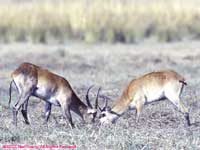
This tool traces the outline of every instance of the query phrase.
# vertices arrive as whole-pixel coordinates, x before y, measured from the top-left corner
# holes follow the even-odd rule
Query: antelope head
[[[88,114],[84,116],[84,120],[90,120],[93,124],[95,121],[95,119],[97,115],[98,101],[99,94],[101,90],[101,86],[98,90],[97,95],[95,101],[95,103],[94,108],[90,102],[89,93],[90,89],[91,89],[95,86],[93,85],[87,90],[86,97],[86,101],[88,109],[87,107],[87,113],[85,114]]]
[[[120,114],[115,113],[117,112],[112,111],[111,107],[109,106],[108,105],[108,100],[106,97],[105,102],[103,107],[102,109],[99,105],[98,107],[101,113],[100,113],[99,117],[98,117],[102,125],[103,124],[108,124],[115,123],[115,121],[119,116],[120,118]]]

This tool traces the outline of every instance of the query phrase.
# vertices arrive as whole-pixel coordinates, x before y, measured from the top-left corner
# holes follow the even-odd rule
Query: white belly
[[[136,91],[133,97],[132,101],[129,106],[129,109],[135,109],[136,103],[138,100],[143,102],[144,105],[152,103],[152,102],[160,100],[165,99],[165,96],[164,89],[157,88],[152,86],[152,87],[144,89],[140,89],[141,91],[136,92],[138,91]]]
[[[57,105],[55,106],[60,106],[60,104],[58,100],[54,97],[52,97],[49,99],[47,100],[52,104]]]
[[[49,99],[50,95],[51,94],[47,92],[46,88],[41,87],[39,88],[34,91],[34,95],[40,98],[45,100],[48,99]]]
[[[38,89],[34,91],[34,96],[35,96],[51,103],[52,104],[57,105],[55,106],[60,106],[60,102],[59,104],[57,97],[53,94],[55,93],[49,92],[51,91],[46,89],[46,88],[41,87],[39,88]]]
[[[145,94],[145,105],[147,102],[147,104],[155,101],[163,99],[165,97],[164,92],[164,90],[162,89],[152,89],[154,90],[146,91]]]

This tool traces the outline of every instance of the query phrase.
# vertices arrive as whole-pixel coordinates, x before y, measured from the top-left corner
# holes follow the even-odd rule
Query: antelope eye
[[[98,117],[101,118],[107,116],[104,114],[102,114]]]

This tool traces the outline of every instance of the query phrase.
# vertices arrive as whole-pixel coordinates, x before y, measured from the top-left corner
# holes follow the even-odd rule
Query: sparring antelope
[[[94,122],[96,115],[97,115],[98,99],[100,88],[99,88],[96,99],[94,109],[92,106],[89,99],[89,92],[92,87],[89,88],[86,95],[86,99],[87,105],[83,103],[74,91],[68,81],[64,78],[47,70],[33,64],[29,63],[23,63],[11,74],[12,80],[10,86],[9,95],[10,93],[9,106],[11,101],[11,97],[12,83],[14,83],[17,88],[19,94],[19,98],[13,107],[12,112],[13,110],[13,122],[17,127],[17,115],[19,110],[21,109],[21,112],[26,124],[30,124],[27,114],[27,109],[29,98],[30,96],[34,96],[40,98],[46,102],[45,109],[45,124],[48,121],[51,111],[52,104],[61,107],[64,118],[68,120],[71,126],[74,127],[71,114],[71,110],[77,114],[81,117],[83,121],[89,120]]]
[[[180,96],[182,92],[184,85],[186,85],[185,78],[180,75],[174,71],[170,70],[164,70],[166,71],[161,71],[153,72],[149,73],[131,81],[127,87],[126,87],[121,96],[114,103],[111,108],[108,106],[107,99],[106,100],[103,109],[99,108],[101,112],[99,116],[100,122],[103,124],[113,123],[123,114],[129,109],[136,109],[136,122],[140,121],[139,120],[139,117],[143,106],[152,102],[167,99],[173,103],[185,116],[188,125],[190,125],[190,122],[188,108],[186,108],[180,99]]]

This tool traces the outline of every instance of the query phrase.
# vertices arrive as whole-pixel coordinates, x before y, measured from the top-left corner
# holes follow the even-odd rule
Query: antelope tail
[[[10,108],[11,98],[12,86],[13,81],[14,83],[13,79],[10,83],[9,92],[9,101],[8,105]]]
[[[179,80],[179,82],[185,85],[187,85],[187,83],[185,81]]]

